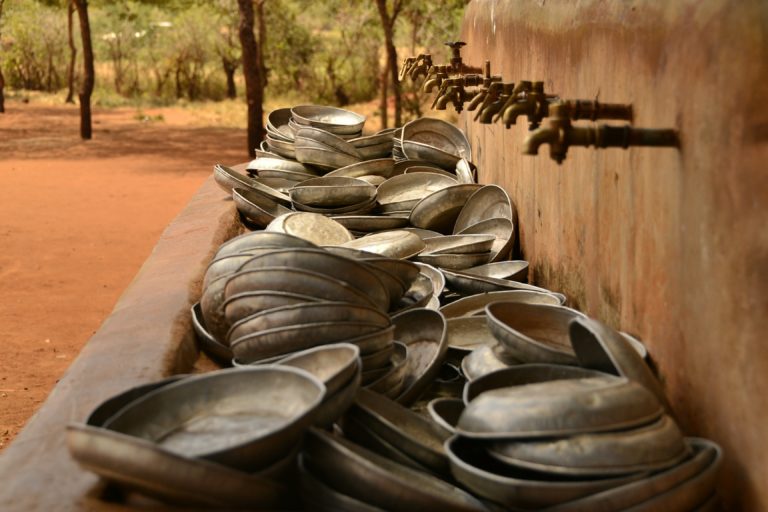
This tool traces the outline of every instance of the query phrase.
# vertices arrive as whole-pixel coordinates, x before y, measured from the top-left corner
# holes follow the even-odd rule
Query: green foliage
[[[229,85],[241,84],[240,72],[239,19],[236,0],[91,0],[89,9],[96,64],[96,84],[95,99],[103,104],[163,104],[180,100],[221,99],[227,96],[227,75],[236,77]],[[264,5],[266,41],[263,51],[267,70],[267,94],[270,99],[289,96],[297,101],[343,104],[369,101],[377,97],[384,63],[383,34],[375,2],[355,0],[266,0]],[[67,39],[66,0],[12,0],[6,3],[0,26],[0,63],[10,87],[54,91],[66,86],[66,68],[69,58]],[[403,0],[403,9],[398,18],[395,31],[399,57],[430,51],[438,62],[449,58],[443,42],[457,37],[465,0]],[[419,113],[423,99],[417,88],[408,82],[402,85],[406,93],[404,105],[412,114]],[[75,40],[79,49],[79,25],[75,14]]]

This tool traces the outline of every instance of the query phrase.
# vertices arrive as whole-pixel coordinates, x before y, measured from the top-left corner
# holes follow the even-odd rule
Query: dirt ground
[[[209,174],[215,162],[234,164],[246,160],[244,130],[202,125],[193,112],[177,109],[156,109],[144,113],[150,116],[162,115],[163,121],[141,121],[135,109],[124,108],[94,111],[94,139],[85,143],[79,139],[79,114],[76,106],[42,106],[12,101],[7,104],[7,113],[0,115],[0,344],[0,450],[8,445],[37,409],[91,335],[95,332],[149,254],[166,225],[176,216]]]

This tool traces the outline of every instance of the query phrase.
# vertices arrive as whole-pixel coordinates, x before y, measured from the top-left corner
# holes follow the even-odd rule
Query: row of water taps
[[[437,93],[432,105],[432,109],[445,110],[450,103],[457,112],[468,111],[475,111],[474,120],[486,124],[502,121],[507,128],[516,123],[519,117],[525,116],[531,131],[523,145],[523,154],[537,155],[540,144],[549,144],[551,157],[560,163],[565,159],[569,146],[592,146],[596,148],[640,146],[680,146],[676,130],[637,129],[628,124],[621,126],[602,124],[587,127],[573,126],[572,121],[583,120],[620,120],[632,122],[634,116],[632,104],[603,103],[596,100],[565,100],[554,94],[545,93],[543,81],[503,82],[501,75],[491,75],[491,61],[486,61],[481,69],[463,63],[460,52],[465,43],[458,41],[446,43],[452,50],[451,64],[439,65],[433,63],[431,55],[427,54],[406,58],[400,73],[401,79],[408,75],[414,80],[421,76],[425,77],[423,90],[429,93],[437,88]],[[541,128],[541,122],[548,117],[548,125]]]

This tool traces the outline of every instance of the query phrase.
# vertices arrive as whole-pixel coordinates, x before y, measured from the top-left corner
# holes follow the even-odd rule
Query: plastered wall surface
[[[668,3],[651,0],[473,0],[466,11],[462,31],[464,61],[477,66],[488,60],[505,81],[544,80],[548,91],[569,99],[599,99],[604,102],[633,103],[636,127],[679,129],[682,150],[656,148],[606,149],[571,148],[561,167],[549,158],[548,146],[542,146],[537,157],[521,155],[522,142],[528,130],[524,117],[509,130],[501,124],[481,125],[464,113],[459,122],[470,138],[481,182],[502,184],[518,208],[520,246],[536,283],[567,294],[573,306],[645,340],[685,432],[711,438],[722,445],[726,454],[718,490],[728,510],[768,510],[768,98],[768,3],[758,0],[676,0]],[[448,53],[434,61],[448,61]]]

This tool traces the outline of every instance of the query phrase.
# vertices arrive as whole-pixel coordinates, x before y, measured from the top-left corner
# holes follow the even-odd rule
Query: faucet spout
[[[523,143],[522,149],[522,153],[528,155],[537,155],[539,147],[543,144],[548,144],[552,146],[556,145],[559,141],[561,137],[560,130],[554,127],[547,126],[545,127],[540,127],[528,134]]]
[[[425,81],[425,82],[423,86],[423,91],[427,93],[431,93],[434,88],[439,85],[439,81],[437,77]]]
[[[450,87],[447,91],[436,99],[434,108],[437,110],[445,110],[448,103],[452,101],[454,92],[455,94],[455,87]]]
[[[519,102],[514,104],[505,110],[503,114],[503,122],[508,129],[511,125],[515,125],[517,118],[521,115],[530,115],[531,108],[531,103],[526,101],[527,102]]]

